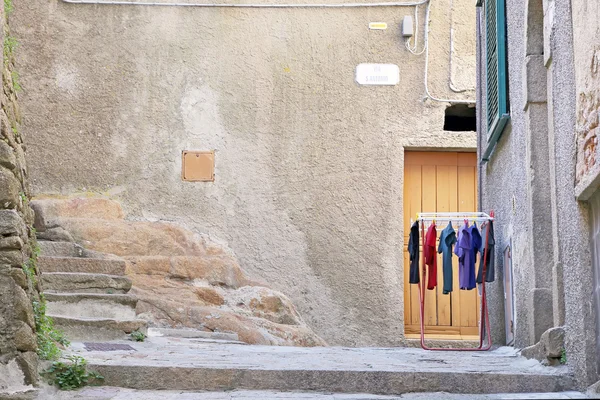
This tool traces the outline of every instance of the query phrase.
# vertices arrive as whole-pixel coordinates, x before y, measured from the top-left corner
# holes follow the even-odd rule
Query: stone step
[[[237,333],[216,332],[210,332],[191,329],[182,329],[164,328],[157,327],[148,329],[148,336],[152,337],[153,336],[158,337],[163,336],[177,338],[175,337],[184,338],[194,338],[235,342],[242,344],[247,344],[244,342],[240,342],[239,337]]]
[[[84,248],[73,242],[57,242],[41,240],[38,240],[38,244],[40,248],[42,256],[55,257],[83,257],[84,253]]]
[[[110,318],[120,320],[124,320],[135,319],[136,315],[135,310],[137,299],[136,297],[128,294],[84,294],[76,293],[72,294],[58,293],[46,293],[45,295],[47,302],[47,313],[54,315],[59,315],[64,317],[85,318]]]
[[[38,258],[38,265],[43,273],[50,272],[72,272],[89,273],[115,275],[125,275],[126,264],[124,260],[108,259],[81,258],[79,257],[56,257],[42,256]]]
[[[103,341],[123,339],[127,339],[127,335],[135,331],[139,331],[147,334],[147,321],[138,319],[126,320],[119,320],[103,318],[72,318],[59,315],[48,314],[53,320],[56,327],[64,332],[66,337],[72,341]]]
[[[55,272],[51,273],[43,273],[41,277],[42,284],[45,292],[92,293],[104,293],[108,294],[121,293],[127,293],[130,289],[132,284],[129,278],[121,276],[102,274],[80,273]]]
[[[486,352],[460,352],[452,351],[436,352],[407,348],[360,348],[318,347],[310,348],[204,343],[196,339],[150,337],[143,343],[129,342],[136,351],[88,352],[83,350],[82,344],[73,343],[69,351],[76,353],[84,352],[90,368],[104,376],[104,385],[147,390],[181,390],[204,391],[246,390],[309,391],[339,393],[360,393],[398,395],[411,392],[490,393],[560,392],[574,389],[574,381],[568,367],[547,367],[534,360],[528,360],[518,355],[518,351],[512,348],[502,348]]]

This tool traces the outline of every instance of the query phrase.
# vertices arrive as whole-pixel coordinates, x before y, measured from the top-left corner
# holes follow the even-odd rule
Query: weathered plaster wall
[[[2,56],[2,90],[0,98],[0,285],[0,396],[28,390],[27,386],[37,382],[37,345],[32,300],[38,298],[39,287],[24,273],[23,265],[32,256],[30,238],[34,235],[29,228],[33,221],[33,213],[26,199],[29,194],[28,175],[25,160],[25,148],[19,128],[20,111],[15,88],[18,77],[14,68],[14,54],[15,48],[4,7],[0,7],[0,38],[4,44],[4,50]]]
[[[576,90],[579,86],[572,71],[590,67],[589,59],[584,67],[574,55],[573,30],[583,18],[575,5],[572,15],[570,2],[523,0],[507,0],[509,88],[511,122],[504,132],[489,163],[483,168],[482,185],[484,207],[497,210],[498,221],[497,228],[498,260],[502,260],[501,250],[512,240],[516,312],[516,347],[525,347],[539,340],[539,327],[564,324],[567,361],[582,389],[597,379],[595,356],[595,317],[592,305],[592,279],[589,236],[589,216],[587,205],[576,200],[575,192],[578,142],[576,132]],[[543,20],[543,55],[545,71],[532,75],[524,64],[537,45],[528,46],[528,40]],[[552,265],[538,265],[547,273],[547,277],[540,276],[534,267],[537,260],[531,238],[532,234],[542,238],[542,244],[554,251]],[[544,279],[542,297],[551,294],[553,314],[541,319],[534,311],[536,306],[535,293]],[[543,164],[531,156],[540,140],[547,140],[548,162]],[[528,19],[528,6],[535,1],[543,10],[538,19]],[[536,214],[537,208],[549,199],[551,219]],[[547,189],[539,194],[540,184],[535,188],[535,181],[541,175],[550,177]],[[547,107],[547,115],[533,112],[540,107]],[[542,93],[546,92],[545,99],[532,96],[532,92]],[[479,73],[480,86],[485,83],[485,74]]]
[[[69,5],[57,0],[39,3],[20,0],[15,14],[22,48],[18,61],[23,72],[25,119],[34,192],[101,191],[119,199],[133,218],[170,220],[227,242],[250,275],[288,294],[308,324],[330,344],[359,345],[394,345],[403,342],[403,267],[402,189],[404,149],[475,149],[475,133],[443,132],[445,104],[426,100],[423,86],[424,56],[410,55],[399,32],[403,16],[414,14],[414,7],[338,9],[215,9]],[[473,91],[457,94],[449,90],[450,58],[450,20],[456,29],[452,77],[457,88],[474,87],[474,8],[471,0],[453,0],[453,14],[446,2],[434,2],[431,11],[429,84],[431,93],[440,97],[473,98]],[[181,151],[185,149],[216,149],[216,179],[214,183],[181,183]],[[382,62],[400,65],[400,84],[393,87],[359,87],[354,81],[355,66],[363,62]],[[387,21],[387,31],[369,31],[368,22]],[[419,20],[423,22],[426,6],[420,6]]]

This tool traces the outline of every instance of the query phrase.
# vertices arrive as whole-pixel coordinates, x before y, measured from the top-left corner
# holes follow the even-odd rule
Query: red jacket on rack
[[[428,270],[428,274],[427,289],[432,290],[437,286],[437,261],[436,246],[437,232],[436,227],[433,222],[428,229],[426,234],[424,247],[423,249],[425,261],[425,264],[429,266]]]

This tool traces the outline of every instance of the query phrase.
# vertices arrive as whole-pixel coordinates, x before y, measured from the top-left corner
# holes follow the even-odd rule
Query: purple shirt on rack
[[[481,236],[475,223],[469,227],[467,225],[463,225],[459,231],[459,237],[458,244],[455,249],[455,254],[459,255],[459,288],[465,290],[470,290],[476,287],[475,272],[475,264],[476,254],[481,245]]]

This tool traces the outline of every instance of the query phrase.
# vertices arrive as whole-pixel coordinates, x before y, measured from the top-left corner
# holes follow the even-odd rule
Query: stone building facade
[[[479,155],[493,150],[488,160],[481,165],[481,202],[483,209],[494,209],[497,215],[496,248],[502,276],[506,276],[512,260],[515,313],[513,317],[504,315],[502,279],[492,287],[492,297],[497,309],[492,322],[494,341],[505,342],[505,320],[513,320],[516,347],[530,346],[543,339],[544,332],[556,332],[556,327],[562,327],[566,360],[582,388],[598,380],[599,345],[597,325],[599,317],[597,215],[593,206],[598,186],[597,130],[598,88],[598,46],[600,42],[600,7],[595,0],[556,1],[552,0],[507,0],[505,5],[508,102],[510,119],[497,142],[488,137],[486,103],[489,95],[486,63],[482,62],[478,71],[478,107]],[[485,0],[478,12],[478,57],[485,61],[489,56],[486,45],[486,8],[491,0]]]
[[[25,147],[20,129],[21,115],[18,101],[19,83],[14,59],[17,43],[12,35],[8,22],[13,17],[8,15],[12,9],[11,2],[5,2],[5,7],[0,9],[0,19],[2,26],[0,33],[3,45],[2,66],[2,84],[3,88],[0,98],[0,245],[0,312],[0,395],[13,393],[27,390],[28,386],[37,382],[38,376],[37,368],[38,362],[34,314],[32,302],[39,299],[39,288],[36,277],[37,272],[28,262],[32,255],[32,240],[36,240],[31,229],[33,221],[33,213],[27,200],[29,195],[28,172],[25,160]]]
[[[475,11],[470,0],[447,2],[412,1],[403,6],[334,8],[218,8],[75,4],[60,0],[37,2],[21,0],[15,8],[16,35],[22,44],[18,57],[25,89],[21,103],[27,111],[24,122],[34,194],[99,193],[119,201],[132,220],[169,221],[228,244],[252,279],[261,280],[288,295],[310,327],[331,345],[402,345],[404,337],[404,254],[403,195],[404,152],[409,150],[476,151],[476,133],[444,130],[445,112],[450,103],[431,99],[475,100]],[[182,182],[182,153],[185,149],[215,151],[214,182]],[[384,63],[398,65],[400,82],[394,86],[368,86],[355,83],[356,66],[362,63]],[[405,46],[401,21],[412,16],[418,45],[412,54]],[[429,13],[428,51],[424,51],[425,17]],[[388,29],[369,29],[370,22],[385,22]]]

